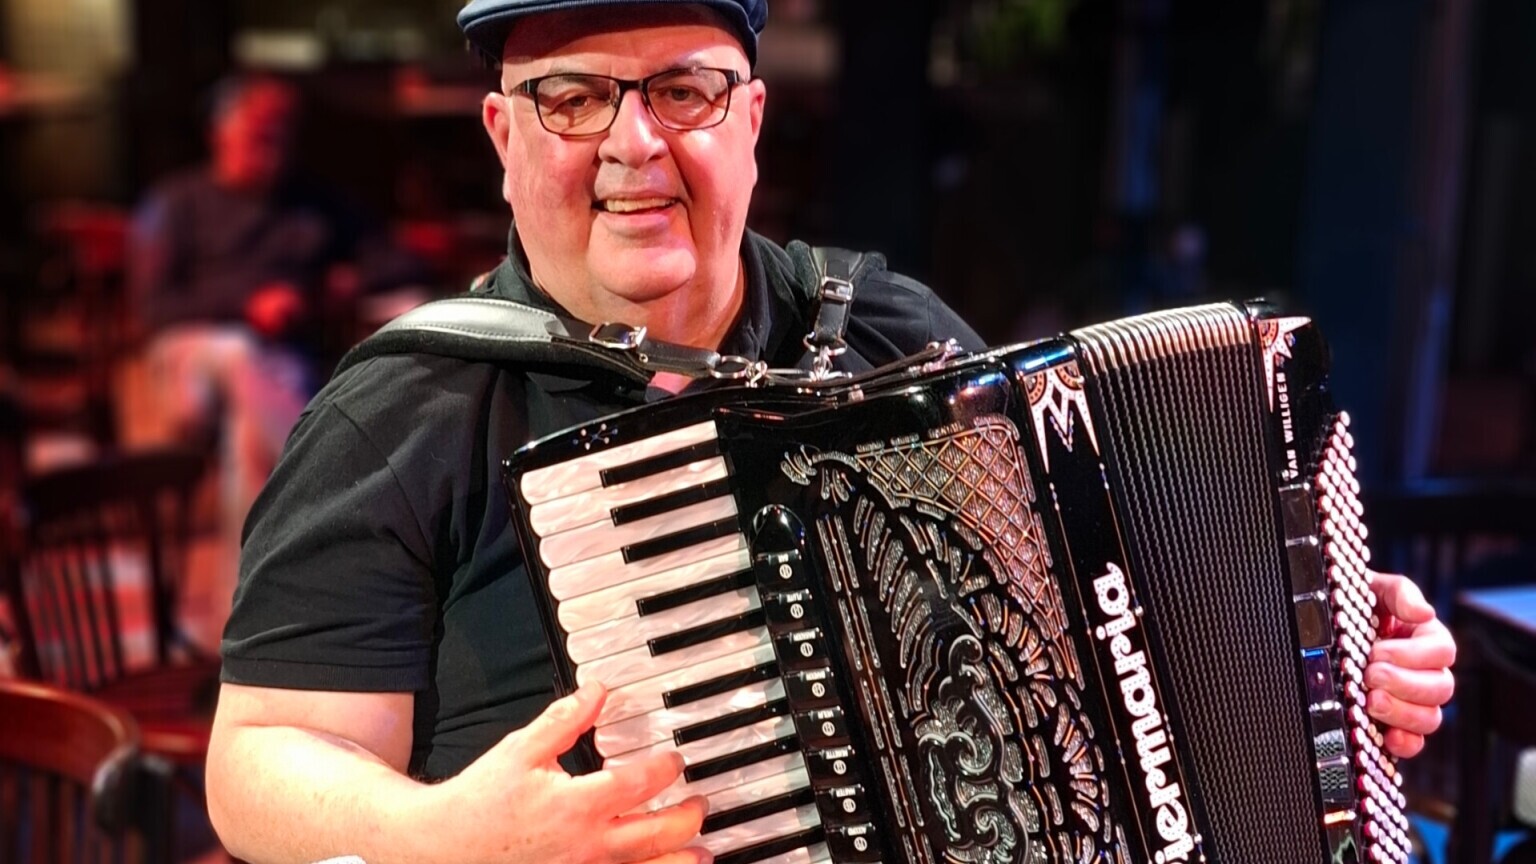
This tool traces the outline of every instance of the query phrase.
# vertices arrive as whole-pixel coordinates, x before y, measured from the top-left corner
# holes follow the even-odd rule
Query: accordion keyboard
[[[705,422],[526,473],[521,482],[541,564],[549,570],[548,584],[564,649],[576,667],[577,682],[601,681],[610,691],[592,738],[596,751],[609,765],[624,764],[664,750],[676,749],[686,761],[685,775],[646,806],[659,809],[700,794],[711,803],[700,842],[723,864],[815,864],[829,859],[809,772],[800,746],[748,549],[729,488],[729,470],[716,445],[714,424]]]

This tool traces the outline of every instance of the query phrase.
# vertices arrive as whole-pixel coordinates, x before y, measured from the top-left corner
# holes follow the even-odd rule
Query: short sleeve
[[[283,457],[247,520],[239,584],[222,645],[225,682],[299,689],[384,692],[420,691],[428,687],[436,604],[430,548],[418,519],[385,454],[345,411],[332,401],[313,404],[292,434]]]

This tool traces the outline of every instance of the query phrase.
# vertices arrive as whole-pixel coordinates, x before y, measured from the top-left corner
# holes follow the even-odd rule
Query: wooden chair
[[[22,864],[72,864],[76,862],[127,862],[158,864],[171,861],[166,832],[170,812],[163,769],[140,757],[138,729],[127,713],[90,698],[33,682],[0,681],[0,861]]]
[[[183,765],[200,765],[205,755],[218,669],[217,659],[203,656],[180,638],[175,608],[185,565],[190,501],[206,461],[196,451],[166,450],[110,457],[87,465],[57,471],[28,481],[21,494],[28,523],[23,526],[22,553],[3,585],[19,633],[21,674],[94,696],[129,711],[141,727],[144,749]]]

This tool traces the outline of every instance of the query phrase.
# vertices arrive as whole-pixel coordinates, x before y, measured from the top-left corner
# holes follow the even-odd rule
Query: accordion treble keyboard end
[[[1123,319],[1035,345],[998,349],[897,375],[820,387],[725,388],[612,416],[528,446],[507,461],[505,474],[562,688],[600,679],[611,695],[581,754],[589,768],[677,748],[688,768],[650,807],[704,794],[712,806],[700,841],[723,862],[1308,862],[1407,861],[1400,777],[1365,709],[1362,671],[1376,630],[1348,421],[1328,400],[1325,345],[1311,322],[1245,306],[1213,305]]]

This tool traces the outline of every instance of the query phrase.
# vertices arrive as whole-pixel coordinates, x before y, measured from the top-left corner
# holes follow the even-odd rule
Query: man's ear
[[[493,92],[486,95],[482,101],[482,122],[503,168],[503,197],[510,203],[510,137],[512,130],[511,106],[506,96]]]
[[[747,83],[749,117],[751,134],[755,145],[759,135],[762,123],[766,98],[766,86],[762,79],[758,78]]]

